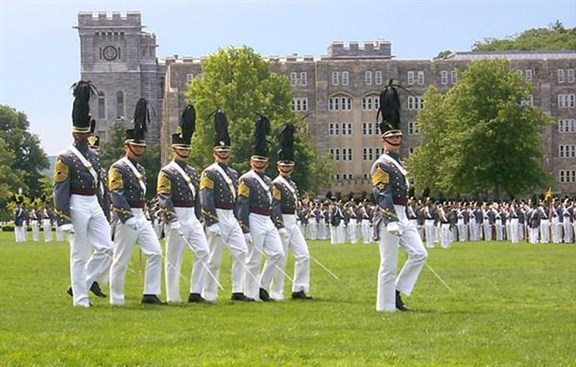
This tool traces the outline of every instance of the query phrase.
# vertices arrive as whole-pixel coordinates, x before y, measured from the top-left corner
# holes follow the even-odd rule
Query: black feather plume
[[[135,110],[133,120],[134,118],[134,126],[136,131],[140,130],[146,133],[147,129],[147,125],[150,121],[150,114],[148,109],[147,102],[145,98],[140,98],[137,103]]]
[[[75,98],[73,105],[72,116],[73,126],[80,131],[88,132],[90,125],[91,116],[90,115],[89,101],[92,96],[98,92],[90,81],[84,81],[82,80],[75,83],[71,86]]]
[[[295,128],[293,124],[289,123],[284,126],[279,135],[279,141],[280,149],[278,152],[278,161],[285,161],[294,162],[294,154],[293,149]]]
[[[268,155],[268,148],[266,138],[267,135],[270,131],[270,123],[267,117],[260,115],[256,122],[254,138],[253,154],[258,156],[267,157]]]
[[[214,113],[215,131],[215,138],[214,147],[230,147],[231,143],[230,138],[228,132],[228,121],[226,116],[224,112],[219,109]]]
[[[190,142],[195,130],[196,112],[194,107],[192,104],[188,104],[184,110],[181,116],[180,123],[182,142],[185,144],[190,144]]]

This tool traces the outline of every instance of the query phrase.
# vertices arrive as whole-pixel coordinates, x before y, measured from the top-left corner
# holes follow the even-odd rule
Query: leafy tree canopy
[[[566,29],[562,23],[557,21],[548,28],[539,28],[526,30],[518,35],[508,37],[504,39],[487,38],[482,41],[476,42],[473,46],[473,51],[498,51],[521,50],[527,51],[530,50],[576,50],[576,28]]]
[[[330,177],[326,176],[330,169],[329,160],[325,158],[317,158],[312,143],[306,133],[307,123],[303,117],[291,111],[292,95],[288,79],[283,75],[272,73],[267,62],[250,48],[244,46],[240,48],[222,49],[202,61],[202,77],[195,78],[186,95],[187,99],[193,103],[197,111],[196,132],[192,140],[192,164],[199,169],[205,167],[213,162],[212,152],[214,144],[214,126],[213,113],[219,108],[224,111],[229,122],[229,131],[233,153],[230,165],[241,174],[249,170],[249,159],[252,154],[255,122],[260,114],[268,117],[272,126],[272,131],[268,138],[270,165],[267,173],[272,177],[276,176],[275,163],[277,159],[278,143],[278,133],[285,123],[292,122],[297,128],[298,132],[295,137],[295,155],[296,167],[293,178],[298,184],[301,192],[327,187]]]
[[[419,113],[417,122],[422,138],[421,144],[409,159],[408,164],[415,177],[417,190],[432,189],[432,194],[436,196],[440,192],[453,196],[467,194],[476,196],[481,194],[497,198],[504,194],[511,196],[523,195],[550,185],[551,179],[542,166],[539,140],[542,127],[553,122],[550,118],[537,108],[524,103],[529,96],[531,87],[525,80],[511,70],[507,60],[480,60],[472,63],[459,77],[459,82],[442,97],[435,89],[428,90],[424,98],[425,108]]]

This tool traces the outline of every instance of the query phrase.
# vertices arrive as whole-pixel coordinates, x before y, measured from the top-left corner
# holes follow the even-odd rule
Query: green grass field
[[[375,312],[376,277],[379,261],[377,245],[331,245],[325,241],[314,241],[309,244],[312,255],[340,277],[339,282],[312,261],[312,295],[316,298],[310,302],[288,300],[274,303],[239,304],[230,302],[229,254],[225,255],[221,280],[226,290],[220,294],[219,302],[213,305],[143,306],[139,304],[142,286],[138,253],[134,254],[127,282],[127,306],[113,309],[106,300],[90,297],[95,307],[88,309],[75,309],[65,291],[69,284],[68,245],[64,243],[36,243],[14,244],[13,233],[0,233],[0,366],[195,366],[199,365],[294,366],[576,366],[576,245],[512,245],[508,243],[457,243],[449,250],[431,249],[428,263],[452,287],[452,293],[425,267],[413,296],[404,299],[414,312],[385,314]],[[189,253],[183,273],[188,277],[191,262]],[[188,283],[182,283],[182,296],[187,295]],[[287,273],[293,273],[291,258]]]

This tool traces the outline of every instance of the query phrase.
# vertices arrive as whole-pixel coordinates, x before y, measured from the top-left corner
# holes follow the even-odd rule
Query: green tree
[[[540,144],[541,128],[553,121],[538,108],[524,104],[530,94],[531,85],[511,70],[507,60],[480,60],[470,64],[467,70],[462,73],[458,83],[446,93],[439,106],[433,104],[437,97],[435,93],[428,94],[429,101],[425,100],[425,107],[418,117],[418,126],[422,126],[422,144],[416,149],[415,158],[410,160],[410,171],[428,170],[428,173],[416,173],[428,180],[437,175],[436,186],[449,195],[467,194],[478,195],[483,194],[498,198],[504,194],[513,196],[526,194],[550,185],[551,179],[542,166]],[[426,166],[423,154],[431,156],[437,151],[432,168]],[[438,114],[438,120],[435,125],[433,114],[428,114],[428,107]]]
[[[302,132],[306,124],[301,117],[291,111],[292,95],[288,80],[285,76],[271,72],[268,63],[264,60],[249,47],[222,49],[202,61],[202,78],[195,78],[186,95],[187,99],[193,103],[197,111],[196,133],[192,142],[192,164],[196,167],[205,167],[213,162],[212,153],[214,132],[213,113],[217,108],[222,109],[227,115],[234,156],[230,165],[241,173],[249,170],[249,159],[253,142],[254,125],[259,114],[267,116],[272,124],[272,134],[268,137],[270,152],[270,167],[267,173],[275,177],[275,164],[278,147],[276,136],[283,125],[290,121]],[[310,139],[303,132],[295,136],[295,159],[297,165],[293,178],[298,184],[301,191],[314,191],[325,175],[326,161],[317,158]]]
[[[29,131],[30,125],[25,114],[5,105],[0,105],[0,138],[4,141],[4,146],[1,151],[4,158],[11,157],[8,164],[10,168],[10,175],[15,174],[15,181],[9,181],[11,191],[15,192],[18,187],[22,187],[24,195],[37,197],[42,194],[41,179],[42,175],[41,170],[49,168],[49,164],[47,156],[41,147],[37,135],[33,134]]]
[[[3,138],[0,138],[0,218],[4,219],[8,219],[15,204],[12,200],[12,196],[17,193],[18,183],[22,181],[21,172],[13,170],[11,166],[15,158],[14,153],[9,150]]]
[[[572,50],[576,49],[576,28],[567,29],[558,20],[548,28],[537,28],[527,30],[515,36],[510,36],[504,39],[487,38],[482,41],[476,42],[473,46],[473,51],[497,51],[520,50]]]
[[[124,142],[126,134],[126,126],[122,123],[115,123],[112,127],[110,135],[110,142],[101,144],[101,152],[100,161],[102,166],[106,171],[117,160],[124,156]],[[147,186],[146,197],[151,200],[156,194],[157,175],[160,169],[160,144],[148,144],[144,155],[139,162],[146,170],[146,182]]]

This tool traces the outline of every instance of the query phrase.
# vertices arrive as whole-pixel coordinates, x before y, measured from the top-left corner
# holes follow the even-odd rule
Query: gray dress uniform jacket
[[[108,175],[108,181],[111,201],[113,209],[112,218],[112,223],[119,221],[125,223],[128,219],[134,217],[130,208],[144,208],[146,203],[145,198],[145,192],[140,183],[140,181],[128,164],[122,158],[114,163],[110,167]],[[137,170],[144,185],[146,184],[145,169],[135,161],[130,161]]]
[[[382,223],[385,227],[389,223],[398,220],[395,210],[394,205],[407,205],[408,188],[404,174],[400,171],[396,165],[380,157],[373,165],[371,169],[371,181],[373,193],[377,207],[374,216],[374,234],[379,233],[379,227]],[[391,153],[386,154],[399,163],[399,154]]]
[[[264,174],[255,172],[251,170],[240,177],[239,182],[237,204],[236,203],[238,221],[244,234],[250,232],[249,221],[249,217],[250,213],[254,213],[267,216],[271,216],[272,210],[271,196],[272,182],[268,176]],[[258,175],[268,187],[268,191],[260,184],[255,175]]]
[[[205,168],[201,175],[200,184],[200,193],[201,213],[203,217],[205,226],[207,227],[220,222],[215,209],[235,210],[236,192],[238,185],[238,175],[235,170],[226,165],[218,163],[215,163]],[[225,177],[218,171],[217,164],[229,178],[230,182],[227,182]]]
[[[197,174],[195,169],[186,163],[175,161],[163,167],[158,175],[157,192],[158,201],[159,205],[162,210],[166,223],[171,223],[177,221],[178,219],[174,209],[176,207],[194,208],[196,217],[200,220],[201,216],[201,211],[200,198],[198,194],[199,184]],[[178,164],[183,171],[188,177],[184,177],[173,165]],[[195,195],[190,189],[189,182],[194,188]]]
[[[280,175],[273,180],[272,195],[273,200],[272,203],[272,220],[277,229],[284,228],[282,214],[294,215],[296,213],[296,209],[298,194],[297,187],[294,181],[288,177],[284,177],[284,180],[280,179]],[[291,189],[286,184],[290,185]]]
[[[89,148],[87,144],[75,144],[74,145],[79,152],[85,157],[87,161],[94,169],[97,175],[97,180],[95,180],[88,167],[85,167],[81,160],[69,149],[62,152],[58,155],[55,164],[53,174],[54,183],[53,188],[54,212],[58,226],[71,223],[70,210],[70,196],[74,194],[87,196],[98,195],[101,177],[101,169],[98,157],[94,151]]]

